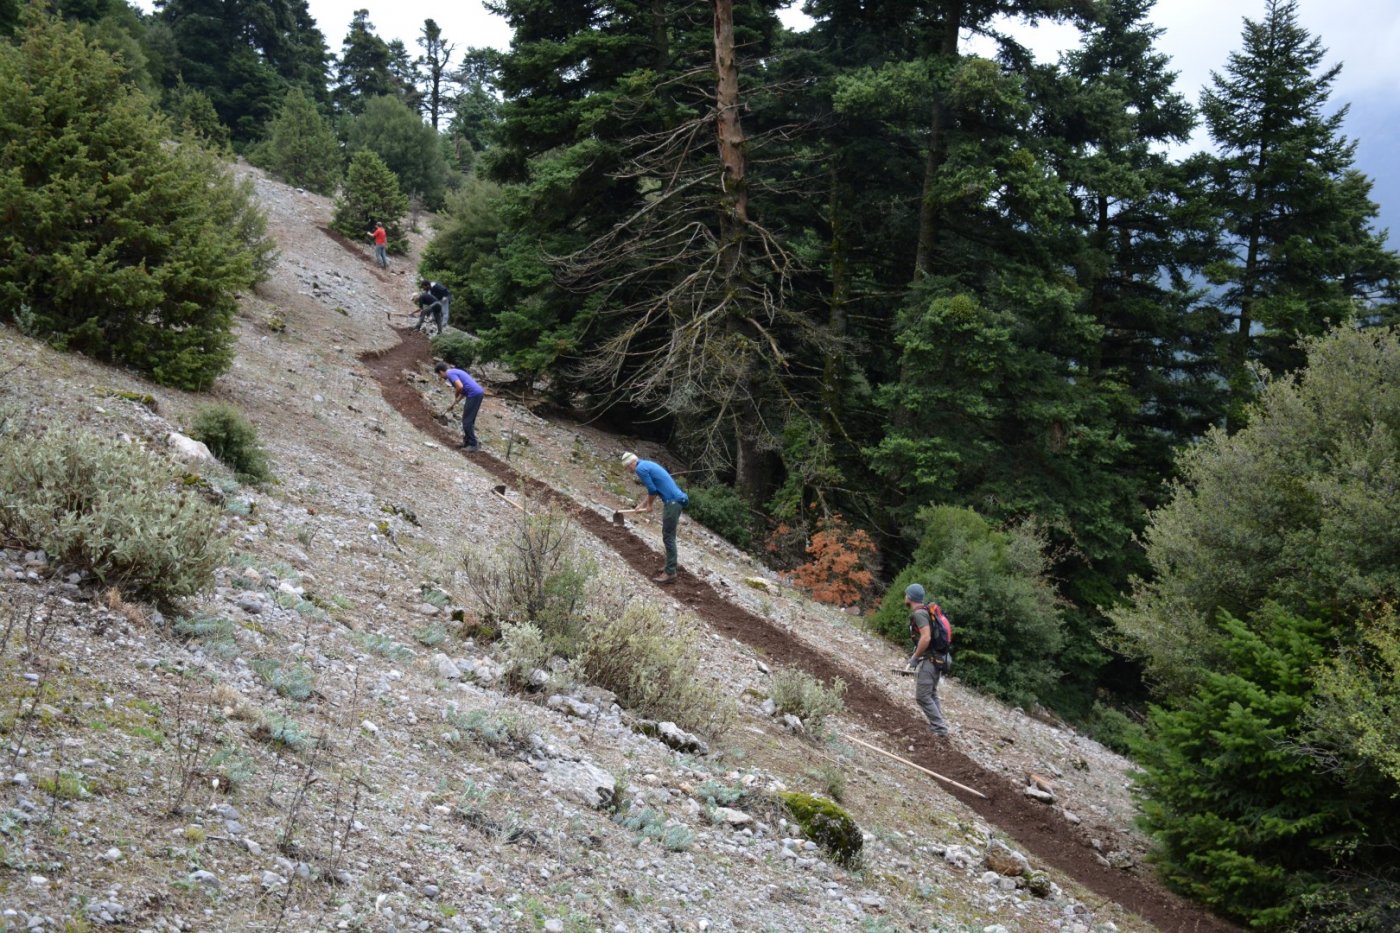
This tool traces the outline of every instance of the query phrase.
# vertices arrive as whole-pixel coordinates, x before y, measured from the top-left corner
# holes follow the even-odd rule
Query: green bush
[[[37,15],[31,18],[18,45],[0,42],[0,176],[0,216],[14,219],[0,227],[0,320],[33,315],[27,325],[58,347],[133,365],[162,383],[202,390],[231,365],[234,345],[231,327],[239,295],[265,276],[273,250],[250,187],[237,182],[215,156],[192,142],[169,143],[175,132],[146,95],[123,81],[120,64],[69,25]]]
[[[530,622],[538,626],[551,652],[570,657],[576,650],[582,609],[588,593],[589,583],[596,571],[596,563],[576,546],[576,530],[566,515],[553,511],[521,513],[510,536],[498,548],[494,555],[482,555],[472,550],[462,557],[466,581],[481,604],[483,621],[491,625]]]
[[[0,538],[45,551],[61,564],[89,569],[99,580],[130,595],[166,602],[198,593],[213,584],[213,573],[227,553],[217,510],[177,481],[173,464],[134,445],[81,432],[55,429],[33,435],[12,421],[0,438]]]
[[[1121,755],[1132,756],[1138,746],[1143,740],[1145,733],[1143,726],[1115,707],[1096,701],[1093,705],[1090,715],[1085,725],[1090,735],[1103,746]]]
[[[226,403],[214,403],[202,407],[194,413],[190,430],[190,436],[206,445],[216,458],[235,472],[241,480],[257,483],[267,482],[272,477],[265,454],[258,443],[256,427],[235,407]]]
[[[807,673],[796,669],[784,668],[773,671],[768,694],[780,712],[792,714],[801,719],[806,729],[814,735],[821,736],[824,732],[825,722],[828,717],[840,714],[845,709],[843,698],[847,684],[838,678],[828,687]]]
[[[586,680],[615,693],[621,706],[659,720],[670,720],[685,728],[716,736],[728,723],[729,708],[713,685],[697,679],[698,659],[693,632],[664,621],[655,607],[635,600],[617,618],[593,625],[578,661]]]
[[[1026,524],[998,530],[971,509],[933,506],[918,513],[924,535],[911,564],[896,577],[871,622],[878,633],[907,650],[912,648],[903,591],[910,582],[922,583],[930,600],[939,603],[953,624],[957,676],[968,683],[1010,702],[1026,705],[1043,700],[1053,692],[1060,677],[1055,661],[1062,642],[1059,600],[1050,582],[1043,536]]]
[[[701,485],[688,490],[689,502],[685,511],[690,517],[740,548],[747,550],[753,543],[755,535],[755,520],[747,502],[733,487],[718,485]]]
[[[480,343],[477,339],[460,330],[449,326],[447,330],[433,338],[431,343],[434,354],[448,364],[455,367],[466,369],[474,365],[478,358]]]
[[[255,659],[250,666],[268,686],[284,697],[299,701],[305,701],[310,697],[314,689],[314,676],[308,668],[300,664],[287,666],[274,659]]]

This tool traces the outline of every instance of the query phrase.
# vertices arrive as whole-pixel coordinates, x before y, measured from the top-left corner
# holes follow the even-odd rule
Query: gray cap
[[[908,586],[905,591],[905,598],[919,603],[925,603],[925,591],[923,586],[918,583],[913,583]]]

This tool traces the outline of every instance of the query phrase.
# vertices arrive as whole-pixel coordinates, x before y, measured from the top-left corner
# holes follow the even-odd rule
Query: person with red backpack
[[[950,731],[942,713],[937,688],[940,678],[950,664],[951,625],[947,617],[936,603],[926,603],[925,587],[914,582],[905,589],[905,605],[910,610],[909,625],[915,648],[907,667],[917,675],[916,702],[928,720],[932,734],[944,738]]]

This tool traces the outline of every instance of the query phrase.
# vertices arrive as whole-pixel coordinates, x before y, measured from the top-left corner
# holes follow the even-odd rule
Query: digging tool
[[[982,799],[988,799],[986,795],[976,790],[938,773],[918,765],[913,762],[884,750],[872,744],[848,734],[843,734],[843,738],[856,743],[889,758],[904,764],[937,779],[976,796]]]
[[[512,500],[506,495],[507,487],[503,484],[498,484],[491,489],[493,493],[515,508],[523,512],[526,510],[524,506]]]

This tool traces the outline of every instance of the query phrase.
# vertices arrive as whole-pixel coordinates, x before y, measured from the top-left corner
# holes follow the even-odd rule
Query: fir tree
[[[1246,363],[1258,360],[1274,373],[1295,368],[1303,361],[1297,338],[1322,333],[1329,325],[1350,320],[1374,301],[1395,301],[1400,261],[1373,227],[1378,208],[1369,199],[1370,183],[1353,168],[1355,145],[1340,134],[1347,107],[1326,114],[1331,88],[1342,66],[1323,67],[1326,49],[1298,23],[1296,0],[1268,0],[1263,21],[1245,20],[1242,49],[1230,55],[1224,74],[1214,73],[1200,105],[1211,134],[1222,153],[1215,171],[1214,197],[1222,215],[1232,257],[1210,269],[1212,280],[1223,288],[1222,301],[1238,318],[1231,363],[1238,403],[1247,384]]]
[[[401,191],[396,177],[379,156],[369,149],[361,149],[352,157],[341,195],[336,202],[332,225],[333,230],[353,239],[362,240],[377,222],[382,223],[387,233],[389,252],[400,253],[405,249],[404,218],[408,210],[408,199]]]
[[[171,129],[142,93],[122,82],[119,65],[69,27],[37,18],[25,31],[20,46],[0,45],[0,84],[9,89],[0,102],[0,214],[15,219],[0,232],[0,313],[9,318],[28,312],[56,345],[131,364],[152,374],[159,382],[201,389],[227,368],[233,356],[231,326],[238,291],[252,287],[271,263],[271,247],[247,186],[238,186],[213,158],[192,143],[170,146]]]
[[[398,178],[400,190],[433,210],[441,206],[446,186],[447,168],[437,134],[397,97],[385,96],[370,99],[348,128],[347,142],[350,153],[366,148],[373,150]]]
[[[443,38],[441,29],[433,19],[429,18],[424,21],[422,32],[417,42],[424,52],[418,61],[423,69],[421,77],[423,96],[432,128],[437,132],[446,110],[446,84],[448,77],[448,68],[454,47]]]
[[[343,44],[336,71],[337,76],[334,99],[337,110],[343,113],[358,114],[368,99],[396,93],[396,82],[392,71],[393,55],[388,43],[376,35],[367,10],[355,11]]]
[[[302,92],[294,89],[288,92],[278,116],[270,124],[267,137],[250,155],[256,163],[268,169],[290,184],[303,187],[322,194],[333,194],[340,182],[343,163],[340,143],[329,123]]]

